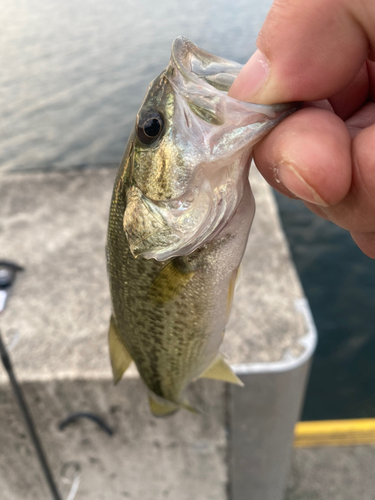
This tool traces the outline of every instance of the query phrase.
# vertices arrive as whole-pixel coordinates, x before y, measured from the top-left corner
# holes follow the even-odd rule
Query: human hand
[[[233,83],[228,95],[240,100],[267,104],[292,101],[313,101],[284,120],[255,147],[254,158],[256,165],[269,184],[283,194],[303,200],[310,210],[350,231],[354,240],[366,255],[375,259],[375,62],[375,3],[371,0],[312,0],[308,2],[297,0],[275,0],[258,38],[256,51]]]

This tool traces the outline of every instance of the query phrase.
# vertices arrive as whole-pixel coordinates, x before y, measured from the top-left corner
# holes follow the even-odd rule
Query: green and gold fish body
[[[248,171],[251,158],[251,146],[291,111],[291,105],[269,107],[237,102],[225,94],[242,66],[202,51],[185,39],[179,37],[173,44],[171,61],[167,68],[151,85],[137,117],[135,129],[131,135],[115,183],[110,212],[107,245],[107,263],[113,309],[109,336],[111,358],[115,381],[119,380],[132,359],[151,394],[151,410],[158,416],[170,414],[180,407],[191,408],[183,396],[188,383],[200,376],[222,379],[236,383],[240,382],[218,353],[230,311],[237,272],[244,252],[254,212],[254,203],[248,180]]]

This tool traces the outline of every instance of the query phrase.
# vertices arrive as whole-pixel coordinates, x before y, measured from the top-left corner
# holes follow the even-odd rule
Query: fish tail
[[[151,412],[155,417],[164,417],[172,415],[177,412],[181,407],[193,413],[198,414],[202,412],[194,407],[186,400],[179,404],[169,401],[154,394],[150,392],[149,397],[149,404]]]
[[[179,405],[176,404],[154,395],[150,393],[149,398],[149,404],[151,413],[156,417],[164,417],[169,416],[173,414],[178,411]]]
[[[200,410],[191,405],[188,401],[184,401],[181,405],[181,407],[193,413],[197,414],[201,414],[204,413]]]

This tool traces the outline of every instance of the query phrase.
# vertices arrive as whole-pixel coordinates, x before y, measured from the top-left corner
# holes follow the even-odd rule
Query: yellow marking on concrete
[[[300,422],[296,424],[295,433],[294,447],[314,447],[337,446],[349,446],[375,444],[375,419],[354,419],[350,420],[336,420],[322,421]]]

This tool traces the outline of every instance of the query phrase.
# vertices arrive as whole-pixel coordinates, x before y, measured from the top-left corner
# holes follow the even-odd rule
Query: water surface
[[[2,26],[0,33],[0,121],[2,131],[0,135],[0,169],[21,169],[64,168],[84,164],[118,164],[124,149],[126,140],[148,85],[165,67],[169,60],[171,43],[176,36],[184,35],[200,46],[227,58],[245,62],[255,49],[255,40],[271,2],[267,0],[260,3],[255,0],[211,1],[192,0],[188,2],[168,0],[157,2],[150,0],[84,0],[79,2],[71,0],[1,0]]]

